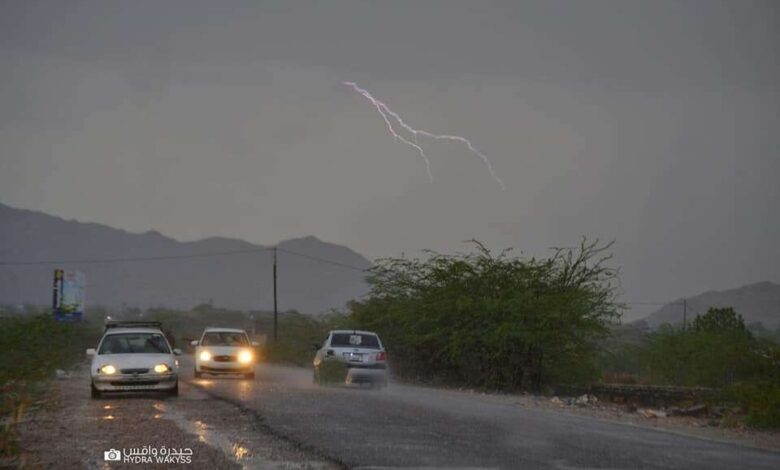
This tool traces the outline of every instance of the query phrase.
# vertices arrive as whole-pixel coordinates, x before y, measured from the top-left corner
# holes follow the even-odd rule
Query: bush
[[[773,346],[768,342],[755,339],[745,327],[741,317],[732,308],[720,309],[710,308],[706,314],[697,316],[690,329],[675,328],[670,325],[664,325],[657,331],[648,335],[640,352],[643,378],[654,383],[689,386],[724,387],[735,383],[769,377],[772,367],[765,358],[772,350]]]
[[[71,324],[55,322],[50,314],[37,316],[9,317],[0,318],[0,387],[3,399],[0,403],[0,420],[5,421],[0,433],[0,456],[10,456],[17,452],[15,440],[15,427],[31,400],[31,395],[41,390],[36,390],[36,382],[50,377],[56,368],[66,368],[85,358],[85,350],[89,347],[94,347],[99,339],[100,329],[88,323],[77,323]]]
[[[316,317],[295,312],[289,312],[279,315],[278,330],[279,342],[274,342],[270,336],[265,350],[265,358],[271,362],[307,367],[311,367],[314,355],[314,345],[321,345],[331,329],[336,329],[346,321],[343,315],[333,314]]]
[[[50,376],[56,368],[64,368],[84,358],[85,349],[96,345],[99,340],[100,329],[88,323],[61,323],[54,321],[50,314],[31,317],[0,318],[0,385],[10,380],[21,381],[29,381],[40,380]]]
[[[754,337],[745,326],[742,317],[730,308],[710,308],[706,314],[697,316],[689,329],[677,328],[667,324],[656,331],[645,335],[638,343],[613,345],[610,351],[602,359],[603,377],[611,377],[634,369],[643,382],[653,384],[714,387],[722,390],[720,396],[715,398],[715,402],[739,405],[742,414],[728,419],[744,418],[745,424],[759,428],[780,429],[780,346],[768,339]]]
[[[395,373],[409,379],[423,378],[430,380],[495,389],[540,389],[543,384],[587,382],[596,375],[596,341],[608,334],[608,324],[619,316],[619,305],[615,304],[612,283],[618,273],[604,264],[611,257],[603,254],[610,247],[584,241],[578,250],[559,249],[548,259],[525,259],[509,257],[505,251],[496,257],[476,241],[477,253],[447,256],[434,253],[428,260],[381,259],[369,278],[373,290],[367,300],[350,304],[351,319],[357,327],[378,332],[389,351]]]
[[[780,429],[780,384],[766,381],[753,381],[755,382],[742,383],[728,387],[724,392],[724,399],[740,404],[742,411],[746,414],[745,423],[753,427],[767,429]]]

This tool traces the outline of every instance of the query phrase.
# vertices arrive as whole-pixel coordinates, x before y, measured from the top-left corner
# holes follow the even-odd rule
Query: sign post
[[[78,271],[68,271],[60,269],[54,270],[53,293],[53,311],[55,320],[60,321],[81,321],[84,310],[84,304],[85,278],[84,274]]]

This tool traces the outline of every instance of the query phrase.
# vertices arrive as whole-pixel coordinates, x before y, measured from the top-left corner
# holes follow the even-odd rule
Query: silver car
[[[343,374],[346,384],[358,384],[367,383],[376,387],[383,387],[387,385],[387,353],[378,335],[374,332],[354,330],[332,330],[321,345],[314,345],[317,351],[313,362],[314,368],[314,383],[320,384],[327,380],[327,371],[335,370],[337,374]]]

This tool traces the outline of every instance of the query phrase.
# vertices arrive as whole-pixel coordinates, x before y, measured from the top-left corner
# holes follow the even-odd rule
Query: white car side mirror
[[[95,348],[90,348],[86,350],[86,355],[88,356],[92,356],[96,355],[96,351]]]
[[[199,342],[198,340],[193,340],[190,342],[191,346],[198,346]]]
[[[174,355],[178,355],[177,356],[182,354],[182,351],[180,349],[176,348],[174,348],[173,351]]]
[[[253,347],[256,347],[260,346],[260,343],[255,341],[254,341],[251,343]]]

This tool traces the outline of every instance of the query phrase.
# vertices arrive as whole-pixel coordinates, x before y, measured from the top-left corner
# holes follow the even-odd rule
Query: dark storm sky
[[[616,263],[622,266],[626,301],[662,300],[763,280],[780,280],[780,184],[780,7],[773,1],[332,2],[78,1],[72,2],[4,1],[0,12],[0,202],[140,232],[153,229],[182,240],[222,234],[264,244],[310,234],[352,247],[370,257],[466,249],[463,240],[477,237],[496,249],[511,246],[530,254],[543,254],[550,245],[574,245],[582,235],[616,240]],[[352,79],[382,99],[412,125],[434,132],[464,135],[488,155],[507,188],[502,192],[476,157],[457,144],[420,140],[432,160],[433,184],[415,150],[395,142],[370,104],[340,84]]]

